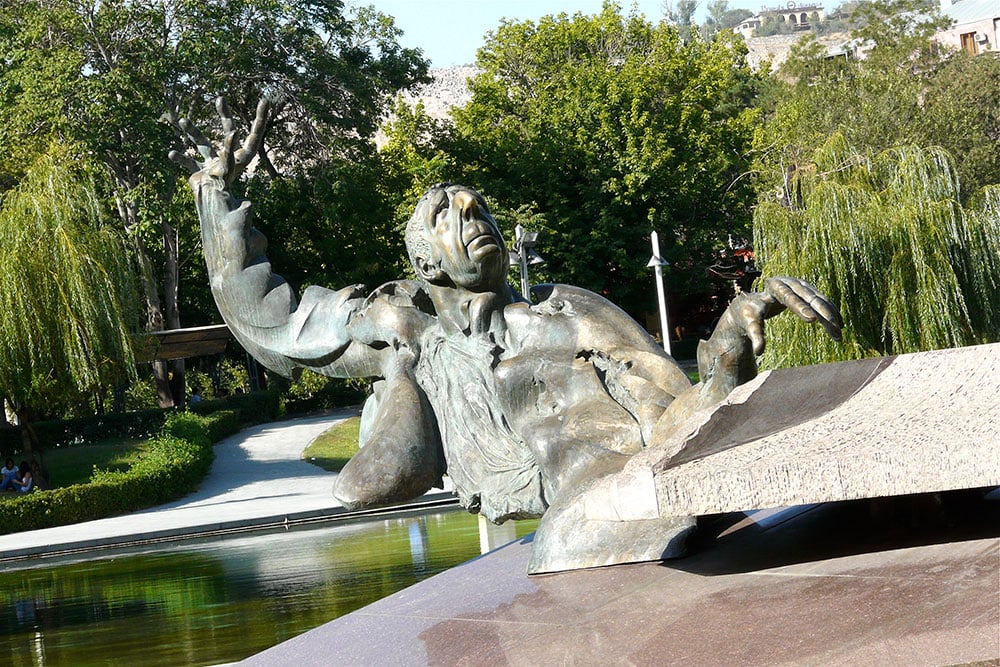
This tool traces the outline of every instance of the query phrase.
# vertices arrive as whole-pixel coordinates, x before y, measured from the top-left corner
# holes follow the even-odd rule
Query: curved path
[[[345,511],[331,493],[336,475],[301,460],[301,453],[313,439],[332,426],[357,413],[357,409],[343,409],[318,416],[300,418],[249,427],[215,445],[216,457],[209,474],[196,492],[177,501],[126,515],[65,526],[0,536],[0,561],[50,555],[234,529],[328,516]]]

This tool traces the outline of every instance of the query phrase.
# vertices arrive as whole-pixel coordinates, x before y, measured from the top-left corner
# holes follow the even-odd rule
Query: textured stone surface
[[[986,345],[879,359],[776,371],[749,386],[737,403],[717,411],[677,453],[649,454],[647,459],[654,472],[660,512],[664,515],[696,515],[828,501],[1000,485],[1000,345]]]
[[[523,574],[531,544],[518,541],[245,660],[248,665],[599,665],[950,665],[992,660],[1000,656],[1000,501],[982,500],[982,493],[959,492],[933,497],[839,503],[787,511],[722,516],[700,527],[701,546],[694,555],[662,564],[647,563],[531,577]]]

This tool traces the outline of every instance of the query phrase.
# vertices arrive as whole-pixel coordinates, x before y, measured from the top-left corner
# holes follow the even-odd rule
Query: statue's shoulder
[[[530,308],[537,313],[553,315],[559,314],[569,316],[575,320],[578,337],[578,346],[591,346],[595,349],[606,351],[623,348],[630,348],[658,355],[664,354],[662,349],[643,327],[619,307],[601,295],[576,286],[560,284],[546,284],[532,287],[532,294],[539,302]]]

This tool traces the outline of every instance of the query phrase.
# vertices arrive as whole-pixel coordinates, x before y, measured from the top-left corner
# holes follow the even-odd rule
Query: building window
[[[978,51],[976,40],[976,33],[974,32],[961,34],[961,49],[971,55],[977,55]]]

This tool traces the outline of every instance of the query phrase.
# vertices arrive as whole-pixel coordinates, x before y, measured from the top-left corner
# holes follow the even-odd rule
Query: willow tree
[[[769,332],[769,346],[763,363],[771,367],[913,352],[1000,340],[1000,186],[984,188],[966,209],[959,202],[959,186],[952,157],[943,149],[906,146],[875,153],[856,151],[837,133],[815,152],[812,161],[785,175],[786,188],[759,204],[754,217],[754,246],[763,275],[797,275],[813,282],[840,306],[846,326],[843,343],[832,343],[793,323],[775,321]]]
[[[129,327],[138,313],[129,249],[110,224],[106,224],[93,178],[67,148],[53,147],[30,168],[18,187],[5,193],[0,213],[0,311],[0,393],[16,410],[22,424],[29,423],[35,408],[63,405],[69,400],[96,393],[135,374]]]

